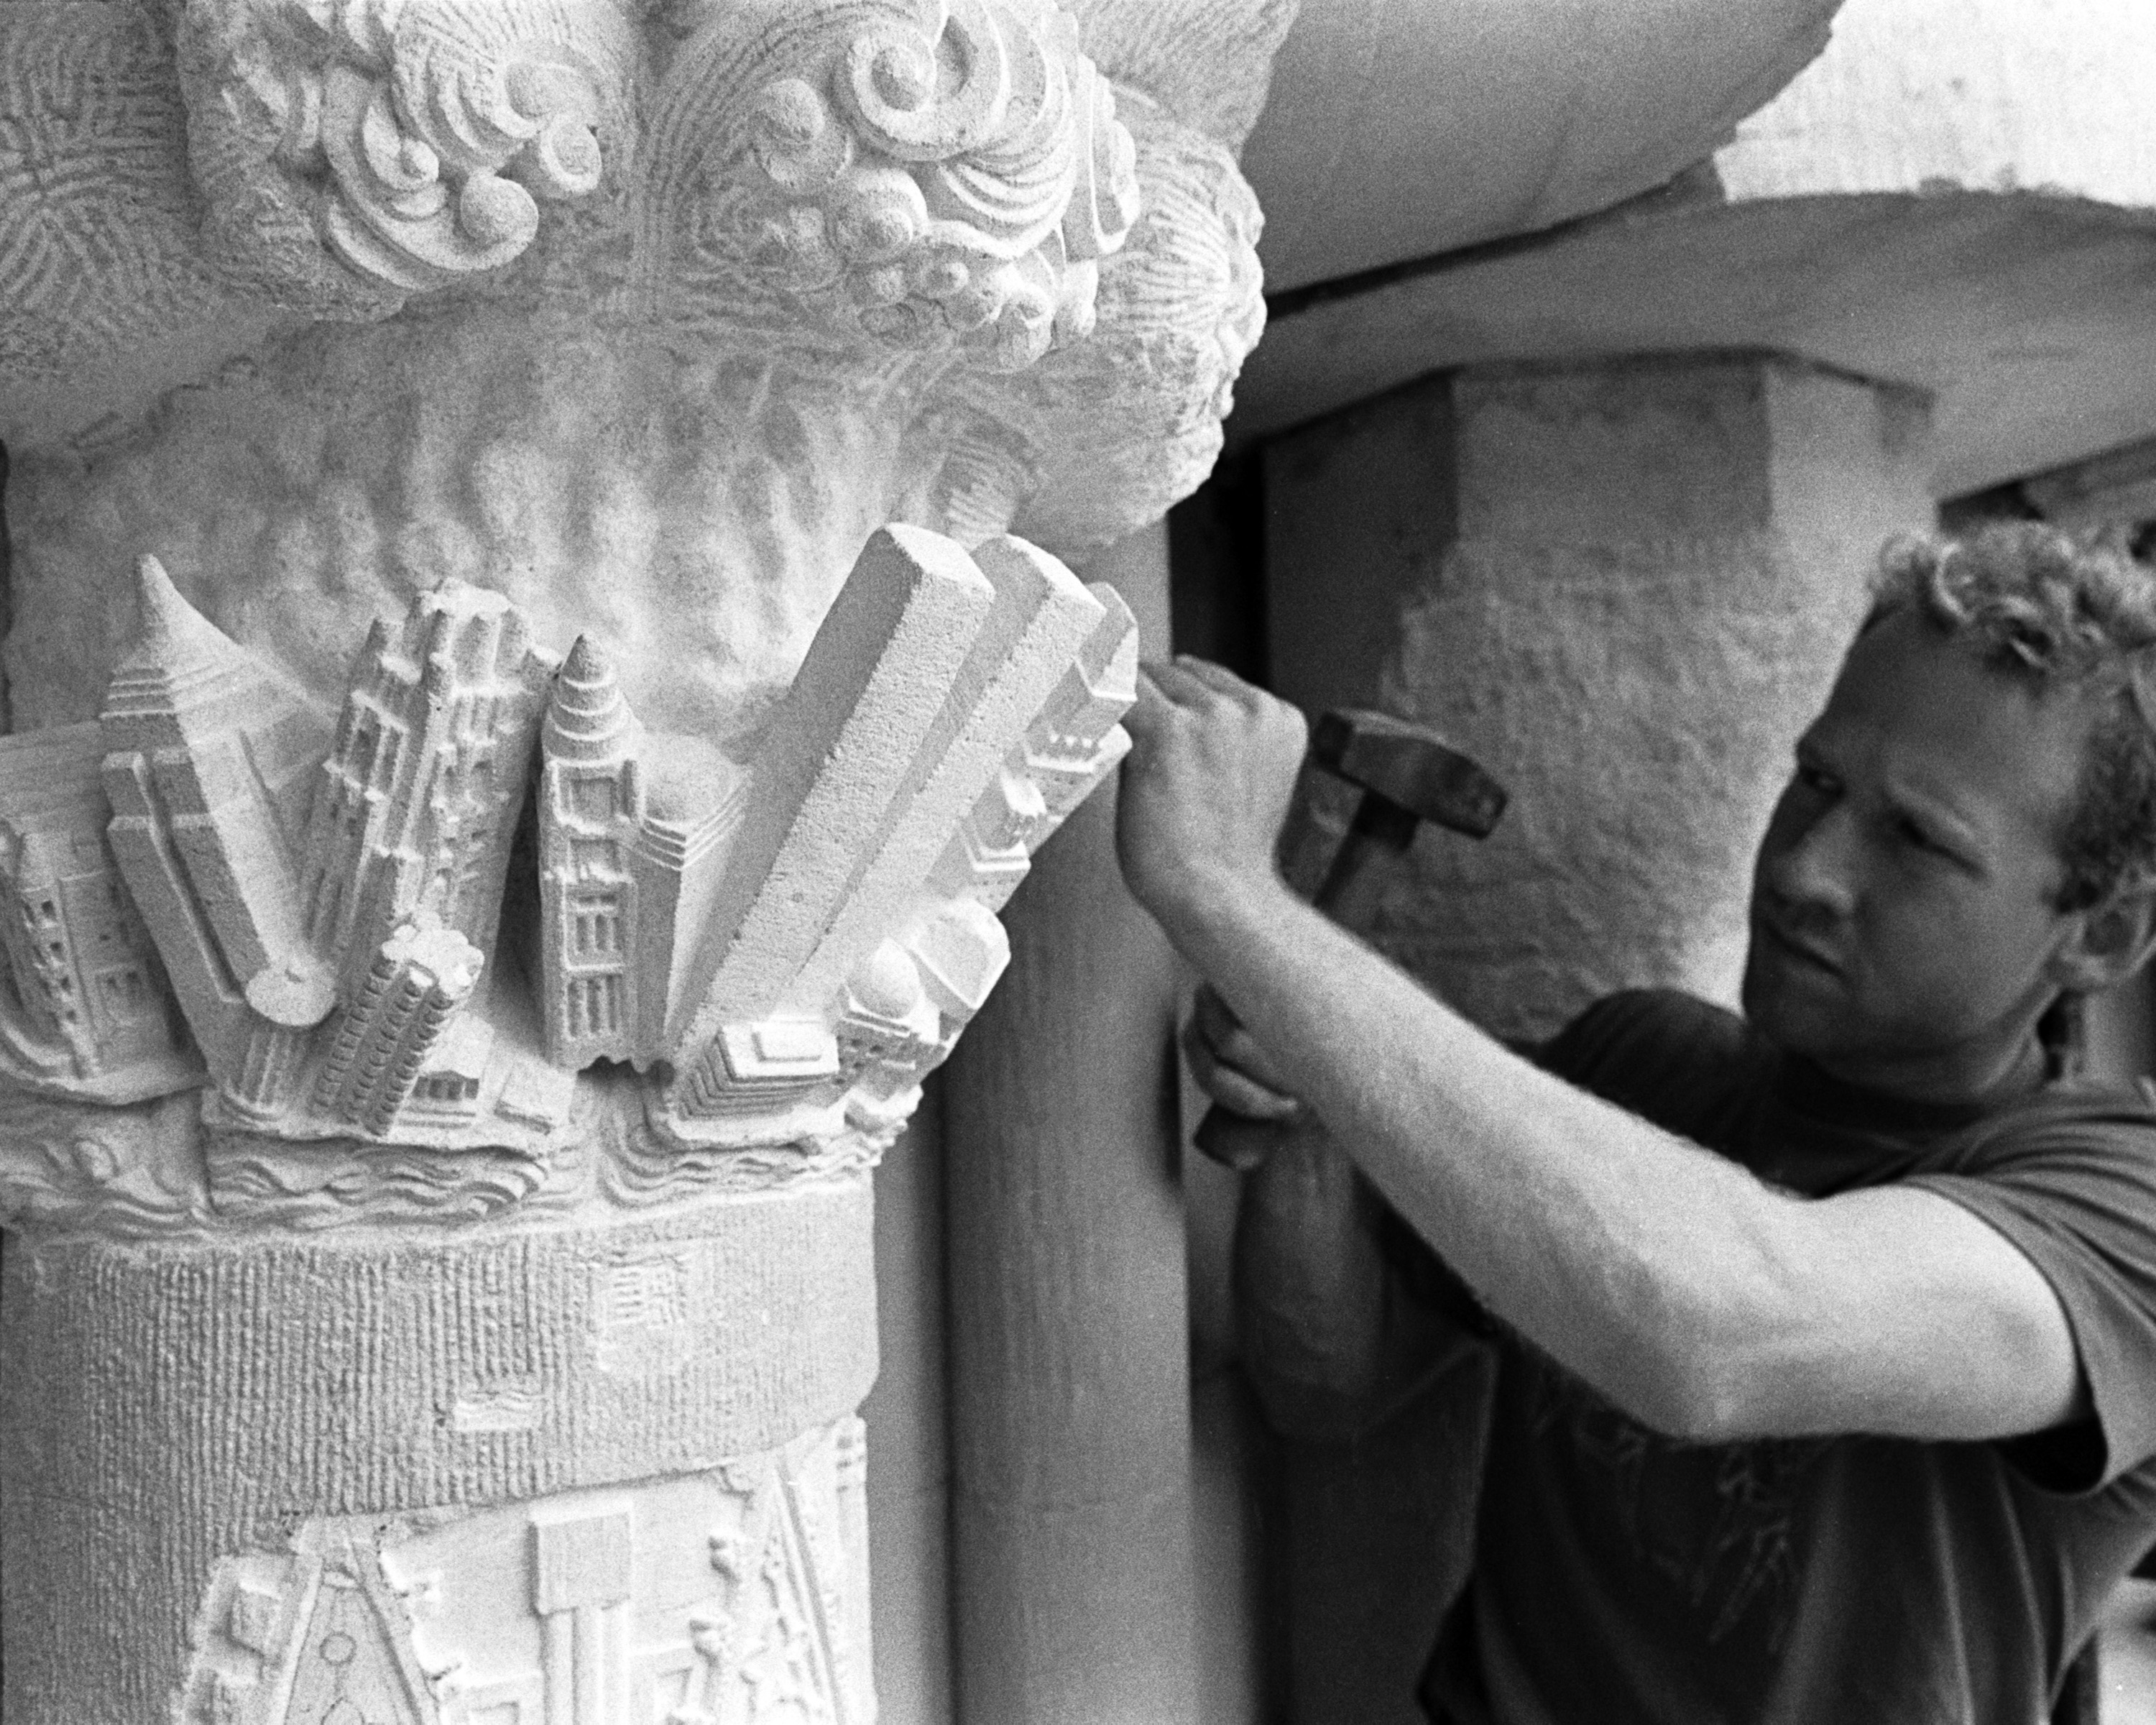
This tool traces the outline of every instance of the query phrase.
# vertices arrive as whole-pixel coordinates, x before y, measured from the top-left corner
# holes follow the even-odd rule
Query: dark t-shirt
[[[1759,1041],[1732,1015],[1681,994],[1638,993],[1611,997],[1582,1016],[1543,1052],[1550,1070],[1794,1191],[1816,1197],[1894,1181],[1924,1187],[1964,1205],[2020,1246],[2061,1296],[2093,1394],[2097,1417],[2080,1425],[2008,1443],[1926,1442],[1864,1435],[1686,1445],[1645,1430],[1524,1344],[1503,1339],[1472,1582],[1448,1618],[1425,1682],[1424,1702],[1446,1725],[2035,1725],[2111,1590],[2156,1538],[2156,1109],[2136,1093],[2066,1081],[1989,1115],[1901,1104],[1852,1091]]]

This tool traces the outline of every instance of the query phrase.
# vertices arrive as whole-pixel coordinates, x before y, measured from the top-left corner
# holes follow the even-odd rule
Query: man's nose
[[[1839,802],[1820,813],[1778,850],[1768,867],[1768,881],[1774,897],[1789,909],[1837,916],[1847,914],[1853,906],[1857,871],[1857,825],[1846,805]]]

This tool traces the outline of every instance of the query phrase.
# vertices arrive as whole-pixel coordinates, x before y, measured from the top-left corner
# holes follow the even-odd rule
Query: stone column
[[[1818,706],[1863,608],[1877,547],[1892,531],[1930,524],[1922,398],[1767,356],[1712,355],[1471,370],[1412,384],[1276,440],[1266,450],[1267,550],[1276,687],[1308,708],[1368,701],[1437,726],[1510,784],[1513,801],[1499,832],[1481,845],[1428,833],[1383,894],[1374,940],[1482,1025],[1508,1039],[1545,1036],[1589,1000],[1617,986],[1666,983],[1732,1003],[1741,967],[1750,856],[1799,731]],[[1303,1455],[1290,1471],[1296,1716],[1302,1721],[1412,1721],[1408,1692],[1446,1589],[1461,1573],[1477,1428],[1458,1396],[1442,1386],[1353,1455]]]
[[[1175,1176],[1174,1024],[1178,967],[1159,929],[1128,896],[1114,865],[1114,797],[1104,791],[1057,836],[1011,908],[1013,970],[946,1079],[958,1703],[967,1725],[1089,1725],[1094,1720],[1179,1725],[1196,1718],[1188,1348],[1182,1205]],[[1142,619],[1166,634],[1166,532],[1157,528],[1120,552],[1116,583]]]
[[[1262,8],[935,0],[651,7],[624,0],[0,0],[0,435],[8,455],[10,735],[0,738],[0,1624],[10,1725],[723,1722],[873,1717],[863,1399],[878,1369],[871,1173],[1007,959],[998,910],[1039,845],[1114,767],[1136,644],[1127,608],[1065,567],[1148,522],[1201,478],[1259,316],[1255,208],[1232,160],[1281,27]]]

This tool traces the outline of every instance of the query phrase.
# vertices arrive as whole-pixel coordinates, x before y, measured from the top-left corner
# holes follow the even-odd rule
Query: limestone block
[[[1430,257],[1501,236],[1531,233],[1650,190],[1722,144],[1732,126],[1774,95],[1820,53],[1842,0],[1683,0],[1645,7],[1630,0],[1512,0],[1503,5],[1377,7],[1352,0],[1304,0],[1276,68],[1271,101],[1250,136],[1246,170],[1272,218],[1262,251],[1276,291]]]
[[[1931,488],[1941,499],[2006,482],[2147,436],[2150,408],[2139,362],[2152,307],[2145,238],[2156,200],[2156,151],[2137,116],[2156,23],[2147,8],[2111,0],[1845,0],[1824,50],[1754,113],[1727,112],[1728,136],[1700,135],[1690,167],[1651,193],[1571,223],[1536,244],[1440,254],[1276,309],[1271,334],[1239,385],[1238,434],[1255,439],[1439,371],[1540,356],[1577,359],[1712,350],[1783,352],[1852,375],[1930,391],[1934,399]],[[1609,7],[1654,31],[1684,8]],[[1447,29],[1471,13],[1507,19],[1527,8],[1435,8]],[[1698,52],[1715,53],[1716,29],[1701,28]]]

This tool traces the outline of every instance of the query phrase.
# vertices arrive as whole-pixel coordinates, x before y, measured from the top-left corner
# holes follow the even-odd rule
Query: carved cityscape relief
[[[176,1711],[186,1725],[283,1725],[351,1720],[369,1725],[745,1725],[750,1719],[866,1725],[875,1712],[858,1610],[866,1548],[865,1430],[849,1416],[787,1445],[696,1474],[466,1513],[313,1521],[300,1526],[285,1548],[246,1552],[221,1562],[197,1611],[191,1664]]]
[[[734,1148],[896,1127],[1004,969],[1009,951],[996,914],[1039,845],[1128,747],[1117,719],[1135,695],[1136,629],[1120,598],[1008,535],[968,552],[937,533],[897,524],[873,534],[816,634],[790,691],[747,747],[646,729],[628,706],[603,643],[588,634],[562,659],[539,646],[519,608],[496,593],[451,581],[370,630],[334,716],[192,607],[154,556],[139,562],[136,631],[94,722],[0,738],[0,859],[8,902],[0,956],[0,1068],[21,1089],[84,1102],[136,1101],[206,1083],[204,1121],[228,1133],[465,1151],[542,1151],[568,1118],[578,1071],[608,1061],[642,1073],[649,1127],[666,1144]]]

